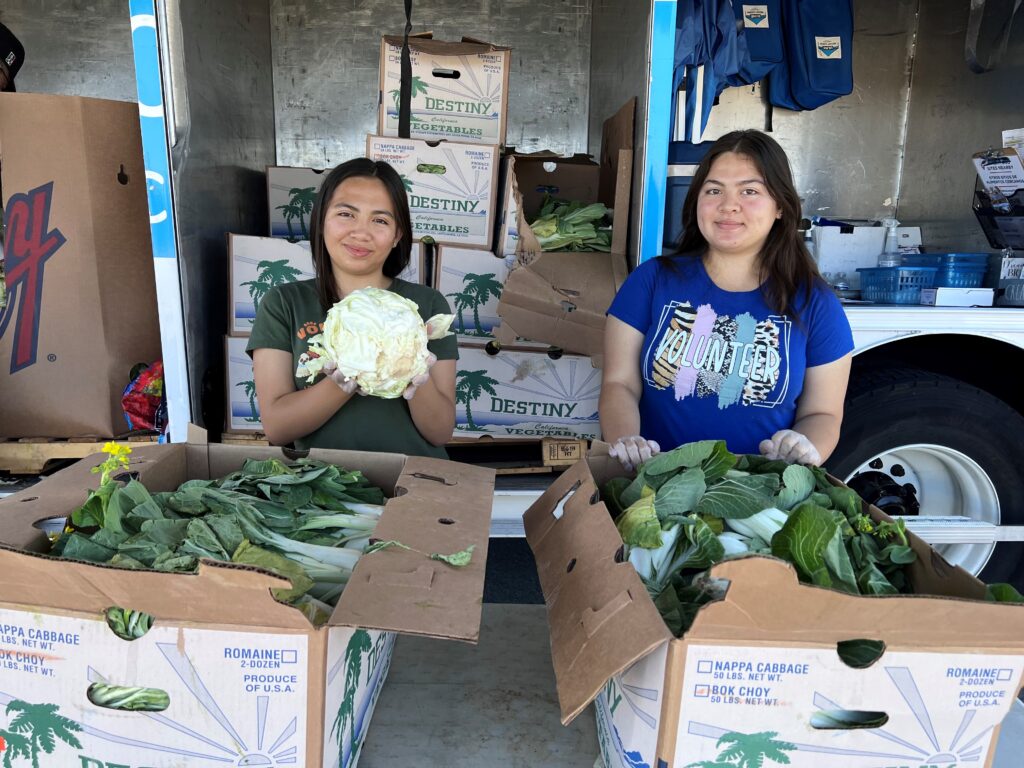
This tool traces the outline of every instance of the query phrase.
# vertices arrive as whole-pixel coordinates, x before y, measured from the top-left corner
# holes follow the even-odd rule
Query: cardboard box
[[[460,342],[485,342],[493,339],[493,329],[498,323],[497,307],[513,257],[499,258],[489,251],[476,249],[457,248],[450,246],[438,246],[434,274],[434,287],[446,297],[456,315],[456,320],[452,328]],[[526,349],[548,349],[549,345],[516,338],[514,346]]]
[[[271,287],[281,284],[311,279],[315,277],[309,240],[292,242],[287,239],[228,234],[228,248],[230,271],[230,287],[229,333],[235,336],[249,336],[259,302]]]
[[[228,234],[228,243],[231,292],[228,325],[230,335],[249,336],[259,302],[271,287],[280,284],[315,278],[309,240],[292,242],[285,239]],[[399,276],[409,282],[420,282],[423,272],[421,244],[413,242],[409,266]]]
[[[307,168],[293,167],[267,166],[267,173],[269,224],[268,232],[271,237],[284,238],[293,241],[309,239],[310,216],[315,198],[326,171]]]
[[[227,415],[226,432],[263,432],[255,387],[252,360],[246,352],[248,337],[225,337],[225,356]]]
[[[135,363],[152,363],[161,357],[153,258],[137,104],[87,98],[4,92],[0,96],[0,188],[6,226],[5,260],[8,306],[0,314],[0,437],[108,437],[128,431],[120,400]]]
[[[990,288],[974,288],[940,287],[938,288],[925,288],[921,290],[921,304],[932,306],[975,307],[988,307],[993,305],[994,289]]]
[[[1001,306],[1024,306],[1024,258],[1016,257],[1005,258],[999,253],[989,255],[989,268],[986,274],[985,285],[995,289],[995,304]]]
[[[606,481],[625,472],[602,443],[587,458],[562,474],[525,514],[524,524],[548,607],[553,660],[564,724],[595,700],[602,753],[607,766],[668,766],[732,764],[723,753],[742,756],[771,739],[793,768],[878,768],[884,766],[991,765],[998,727],[1014,701],[1024,675],[1024,607],[984,602],[984,584],[949,564],[913,534],[909,538],[919,557],[909,575],[920,596],[860,597],[800,584],[790,564],[764,556],[735,559],[713,567],[710,575],[730,581],[725,599],[705,605],[684,637],[673,639],[632,565],[621,561],[622,540],[598,492]],[[882,727],[823,731],[810,725],[813,714],[830,710],[885,712],[889,720]],[[882,640],[886,652],[866,670],[847,667],[836,654],[836,642],[857,639]]]
[[[595,439],[599,434],[598,401],[602,373],[585,357],[566,355],[553,359],[545,352],[503,348],[492,356],[485,348],[460,345],[456,385],[456,422],[454,438],[475,438],[490,434],[494,438],[514,439],[548,437]]]
[[[458,248],[440,245],[437,250],[434,287],[444,295],[451,305],[456,318],[451,330],[456,332],[460,342],[487,340],[493,339],[492,328],[498,323],[497,306],[509,268],[510,259],[499,258],[488,250]]]
[[[367,157],[389,162],[406,181],[415,240],[429,237],[439,244],[489,248],[492,234],[498,155],[498,147],[456,143],[447,141],[431,143],[419,140],[367,136]]]
[[[531,154],[512,154],[503,158],[502,179],[502,190],[499,207],[502,212],[496,251],[499,255],[514,257],[517,252],[519,236],[519,210],[524,209],[534,215],[540,209],[546,193],[560,199],[590,201],[598,199],[600,176],[600,165],[591,160],[589,155],[578,154],[571,157],[561,157],[551,152],[545,151]]]
[[[476,545],[471,564],[458,570],[415,553],[394,549],[361,558],[328,624],[315,630],[298,610],[273,600],[270,591],[289,582],[253,567],[202,560],[198,574],[134,571],[43,557],[47,541],[33,525],[38,520],[69,513],[99,481],[89,470],[103,456],[93,456],[0,503],[0,634],[4,702],[59,707],[49,717],[71,723],[56,735],[41,766],[138,766],[174,768],[185,765],[297,765],[315,768],[354,766],[389,666],[396,632],[475,642],[478,638],[494,475],[492,470],[432,459],[385,454],[313,450],[311,456],[363,472],[390,495],[376,534],[428,552],[452,553]],[[136,448],[130,465],[150,491],[172,490],[185,480],[218,477],[239,468],[245,458],[285,458],[278,448],[189,443]],[[92,706],[84,694],[90,683],[101,680],[159,688],[169,693],[170,707],[162,713],[119,712]],[[114,636],[103,619],[103,611],[114,605],[144,611],[156,618],[147,635],[129,643]],[[17,708],[0,713],[0,728],[9,730]]]
[[[430,33],[408,37],[412,74],[410,109],[410,139],[443,139],[490,145],[504,145],[506,136],[511,49],[463,37],[462,42],[449,42],[432,39]],[[380,58],[380,87],[377,133],[383,136],[398,137],[398,114],[401,77],[401,51],[404,40],[400,35],[382,38]]]
[[[500,325],[494,332],[497,339],[507,344],[520,337],[590,356],[599,362],[603,352],[605,313],[627,274],[627,250],[632,172],[633,120],[636,102],[634,98],[604,123],[597,197],[582,202],[602,202],[613,210],[613,232],[611,252],[543,252],[526,222],[537,212],[527,207],[527,197],[518,208],[518,247],[516,265],[510,273],[499,304]]]

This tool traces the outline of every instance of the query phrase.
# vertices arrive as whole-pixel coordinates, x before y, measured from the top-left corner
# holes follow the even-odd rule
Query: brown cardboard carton
[[[556,438],[595,439],[599,436],[598,404],[601,374],[586,357],[565,354],[557,356],[521,348],[503,346],[496,352],[487,347],[460,344],[456,383],[456,421],[453,437],[474,439],[487,436],[497,439]]]
[[[505,142],[512,49],[465,37],[460,41],[433,40],[430,32],[408,38],[413,81],[410,103],[410,138],[429,140],[445,139],[469,143],[501,145]],[[381,41],[378,122],[377,132],[380,136],[397,137],[403,37],[387,36]]]
[[[563,474],[524,515],[526,535],[533,550],[549,613],[553,658],[563,719],[566,724],[594,700],[605,765],[647,765],[732,764],[721,753],[731,748],[735,756],[759,745],[782,753],[793,768],[876,768],[880,766],[991,765],[999,725],[1019,691],[1024,673],[1024,607],[983,602],[984,586],[911,534],[911,544],[919,556],[910,573],[917,596],[858,597],[802,584],[789,564],[772,558],[748,557],[715,565],[710,575],[730,581],[725,599],[702,607],[689,633],[673,639],[631,564],[622,561],[622,541],[597,491],[608,479],[625,473],[601,443],[584,460]],[[884,654],[866,670],[849,668],[837,657],[837,642],[858,639],[883,640]],[[887,720],[880,728],[821,729],[821,713],[836,710],[884,713]],[[871,507],[876,520],[885,515]]]
[[[487,145],[367,136],[366,156],[377,161],[386,161],[402,176],[407,188],[414,240],[432,238],[437,244],[489,248],[493,235],[494,208],[498,165],[498,147]]]
[[[249,338],[227,336],[224,341],[225,346],[226,396],[226,416],[225,431],[231,433],[262,433],[263,429],[258,401],[256,394],[252,359],[246,351]]]
[[[313,204],[320,186],[327,174],[328,170],[283,166],[268,166],[266,170],[267,180],[269,225],[268,233],[271,237],[284,238],[292,242],[301,241],[308,241]]]
[[[424,552],[450,553],[476,545],[471,564],[458,570],[413,552],[392,549],[361,558],[328,625],[314,630],[298,610],[275,601],[269,591],[288,582],[259,569],[204,560],[197,574],[134,571],[40,556],[47,542],[34,525],[38,520],[69,513],[99,478],[88,470],[103,457],[93,456],[0,503],[0,663],[7,714],[0,710],[0,729],[9,729],[10,719],[23,705],[53,705],[72,740],[58,736],[41,757],[41,765],[176,767],[201,764],[266,765],[290,764],[328,768],[354,765],[389,665],[396,631],[473,642],[478,638],[494,471],[435,459],[340,451],[312,451],[311,456],[362,471],[390,495],[375,536],[398,540]],[[130,468],[151,491],[172,490],[185,480],[221,476],[240,467],[245,458],[283,458],[280,449],[191,443],[153,446],[134,451]],[[118,712],[93,706],[84,695],[88,685],[101,681],[158,688],[169,693],[170,707],[161,713]],[[152,630],[129,643],[113,635],[103,619],[103,611],[114,605],[147,612],[155,618]]]
[[[0,317],[0,437],[66,437],[92,435],[108,437],[128,431],[120,403],[133,364],[151,363],[161,357],[146,187],[137,104],[66,96],[5,93],[0,94],[0,194],[6,227],[5,266],[9,297]]]
[[[572,200],[597,200],[600,180],[600,166],[587,155],[578,154],[571,157],[561,157],[549,151],[527,154],[512,153],[503,158],[501,185],[501,197],[498,208],[502,213],[497,242],[496,255],[514,258],[518,249],[519,213],[520,207],[534,214],[542,205],[546,192],[557,198]]]
[[[635,103],[634,98],[604,124],[597,199],[613,209],[613,237],[610,253],[543,252],[526,222],[535,212],[517,201],[519,237],[516,266],[510,273],[499,305],[500,324],[494,335],[504,343],[511,343],[516,336],[553,345],[598,359],[602,356],[605,313],[627,274],[627,243],[633,158],[633,122]]]

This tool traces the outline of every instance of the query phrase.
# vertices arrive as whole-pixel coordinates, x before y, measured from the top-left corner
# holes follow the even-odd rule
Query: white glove
[[[660,452],[660,445],[655,441],[646,439],[638,435],[633,436],[625,436],[616,441],[609,451],[609,455],[619,459],[624,469],[630,472]]]
[[[325,376],[335,383],[342,391],[349,395],[357,393],[361,395],[365,395],[365,393],[359,386],[355,378],[350,378],[345,376],[339,371],[336,363],[332,361],[328,361],[324,363],[322,370]]]
[[[759,446],[760,453],[770,460],[781,460],[791,464],[820,465],[821,459],[819,452],[810,440],[804,434],[788,429],[775,432],[771,439],[762,441]]]
[[[427,361],[427,371],[413,378],[403,392],[402,397],[407,401],[412,400],[418,388],[427,382],[430,377],[430,370],[437,361],[437,357],[432,353],[428,353]]]

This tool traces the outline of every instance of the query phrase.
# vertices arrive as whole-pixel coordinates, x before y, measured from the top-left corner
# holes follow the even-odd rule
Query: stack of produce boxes
[[[516,337],[499,348],[493,336],[499,321],[497,308],[510,270],[515,266],[514,241],[502,235],[495,246],[496,233],[509,218],[506,207],[516,204],[507,184],[497,185],[508,110],[508,89],[511,49],[475,41],[445,42],[424,36],[409,38],[412,70],[410,139],[397,138],[402,38],[386,37],[382,40],[378,134],[367,138],[367,156],[391,163],[407,182],[415,237],[436,242],[432,283],[452,304],[460,349],[456,388],[457,408],[455,438],[596,437],[600,374],[586,357],[549,351],[550,345]]]
[[[268,167],[269,237],[228,234],[229,271],[229,292],[228,335],[225,339],[226,400],[226,431],[233,433],[261,433],[262,429],[252,370],[252,362],[245,350],[260,300],[276,285],[314,278],[314,271],[309,236],[313,204],[320,185],[326,174],[324,170],[289,167]],[[400,277],[411,282],[422,281],[421,245],[418,241],[413,244],[411,263]]]

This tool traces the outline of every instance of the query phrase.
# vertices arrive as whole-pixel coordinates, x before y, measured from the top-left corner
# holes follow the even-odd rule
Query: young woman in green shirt
[[[453,335],[428,343],[432,363],[429,372],[413,380],[401,398],[389,399],[360,395],[354,384],[335,373],[321,378],[309,386],[295,375],[302,356],[308,352],[308,339],[321,331],[328,309],[352,291],[368,287],[387,289],[415,302],[424,321],[437,314],[451,314],[450,305],[438,291],[396,277],[408,266],[412,244],[412,226],[404,184],[396,171],[387,163],[359,157],[337,166],[324,179],[313,207],[310,234],[315,279],[274,286],[260,302],[247,349],[253,359],[255,386],[265,433],[272,444],[371,451],[385,451],[445,458],[444,445],[454,432],[457,344]]]

